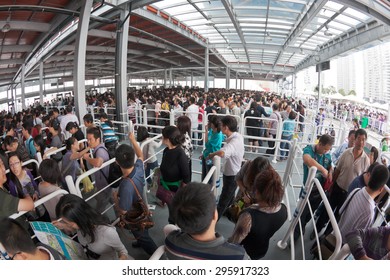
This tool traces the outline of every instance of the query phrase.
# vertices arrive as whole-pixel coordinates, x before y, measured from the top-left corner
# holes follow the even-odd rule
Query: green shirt
[[[10,194],[5,190],[2,188],[0,188],[0,217],[7,217],[17,212],[18,212],[19,198],[15,197]]]
[[[303,155],[307,154],[309,155],[322,166],[326,169],[329,170],[329,169],[331,165],[331,155],[328,153],[321,155],[317,154],[315,150],[315,145],[307,145],[304,149],[303,151]],[[309,170],[308,166],[304,163],[303,165],[304,175],[303,179],[303,183],[305,186],[307,180],[308,174],[308,170]],[[316,177],[320,182],[322,185],[325,181],[327,179],[323,177],[321,172],[317,171]]]

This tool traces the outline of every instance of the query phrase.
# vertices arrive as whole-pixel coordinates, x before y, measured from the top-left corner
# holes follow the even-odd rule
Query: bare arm
[[[88,163],[94,167],[101,167],[101,166],[103,163],[103,159],[98,157],[96,158],[91,158],[89,154],[87,152],[83,157]]]
[[[141,159],[139,160],[144,161],[143,153],[135,138],[134,133],[131,132],[128,134],[130,142],[132,145],[135,151],[135,153],[138,159]]]
[[[304,154],[303,156],[303,160],[304,164],[306,164],[309,168],[314,166],[315,167],[322,173],[325,178],[328,177],[328,170],[327,170],[320,164],[315,160],[308,154]]]
[[[79,159],[83,157],[84,155],[90,151],[90,148],[88,147],[79,152],[73,153],[71,154],[70,159],[73,160]]]
[[[19,199],[18,207],[18,211],[30,211],[34,209],[34,203],[32,198],[28,195],[24,198]]]
[[[210,159],[211,159],[215,156],[219,156],[219,157],[223,158],[225,154],[224,151],[220,150],[213,153],[210,153],[208,157]]]

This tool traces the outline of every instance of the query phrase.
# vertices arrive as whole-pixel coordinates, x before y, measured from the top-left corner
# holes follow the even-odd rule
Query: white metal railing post
[[[307,180],[305,185],[301,192],[299,201],[293,215],[293,219],[292,219],[289,227],[285,235],[282,240],[277,243],[278,247],[284,250],[287,246],[287,241],[290,236],[291,238],[294,231],[294,230],[297,225],[301,215],[308,200],[311,191],[313,186],[313,180],[315,177],[317,171],[317,167],[311,167],[309,170]]]
[[[143,124],[146,128],[148,124],[147,119],[147,112],[146,108],[144,108],[142,109],[143,115]]]
[[[82,195],[80,190],[78,188],[77,190],[74,182],[72,176],[69,175],[65,177],[65,180],[70,193],[78,196],[82,198]]]
[[[206,140],[205,142],[206,136],[205,138],[206,133],[208,136],[208,132],[209,126],[207,130],[207,132],[205,129],[208,124],[208,116],[206,110],[205,112],[204,110],[202,119],[203,123],[203,132],[201,132],[205,134],[203,137],[203,151],[205,148]]]
[[[293,161],[295,157],[297,148],[297,139],[293,139],[293,142],[291,147],[290,150],[286,165],[285,172],[283,178],[283,185],[286,189],[286,187],[289,181],[289,177],[291,176],[293,164]]]
[[[277,158],[279,151],[280,143],[282,132],[283,125],[282,121],[278,121],[277,131],[276,132],[276,136],[274,144],[274,154],[272,162],[275,163],[277,163]]]
[[[39,164],[41,163],[43,159],[42,160],[42,156],[40,152],[37,152],[36,155],[37,160]]]
[[[213,159],[213,166],[217,167],[213,175],[212,180],[212,185],[214,189],[214,193],[217,198],[217,188],[220,187],[220,181],[221,163],[221,157],[217,156],[214,156]]]
[[[90,109],[93,121],[95,119],[94,110],[93,104],[91,107],[90,105]]]
[[[170,118],[169,121],[170,119],[170,125],[173,126],[175,125],[175,120],[174,116],[175,118],[175,113],[173,109],[170,110],[170,116],[169,114]]]

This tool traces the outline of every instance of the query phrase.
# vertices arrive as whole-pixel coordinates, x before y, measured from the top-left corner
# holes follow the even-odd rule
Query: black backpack
[[[114,163],[110,164],[109,167],[109,173],[108,177],[105,175],[102,169],[99,170],[106,180],[108,184],[115,181],[118,180],[118,181],[111,185],[110,187],[113,188],[118,188],[122,180],[122,171],[121,170],[119,166],[115,161]],[[101,148],[105,149],[108,154],[109,154],[107,148],[103,146],[94,151],[94,157],[96,157],[96,152]],[[121,178],[119,181],[118,179],[120,178]]]

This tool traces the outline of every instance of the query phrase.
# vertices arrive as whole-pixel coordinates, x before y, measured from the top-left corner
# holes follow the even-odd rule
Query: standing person
[[[233,244],[227,242],[223,236],[216,231],[216,224],[218,220],[218,213],[216,209],[215,197],[211,191],[211,186],[206,184],[193,182],[178,191],[172,202],[172,215],[180,229],[173,230],[167,236],[165,240],[165,246],[167,258],[171,260],[195,259],[204,260],[222,260],[226,259],[233,260],[245,260],[249,258],[245,251],[241,246]]]
[[[143,154],[135,138],[133,133],[129,133],[129,139],[132,147],[126,144],[123,144],[118,147],[115,152],[115,157],[122,171],[123,179],[120,184],[118,190],[113,193],[115,208],[116,212],[120,215],[126,213],[126,211],[131,211],[134,203],[138,200],[138,196],[135,187],[141,195],[145,184],[143,157]],[[132,245],[142,247],[147,254],[152,255],[157,248],[157,246],[149,235],[148,229],[144,229],[143,231],[139,230],[131,230],[137,241]],[[138,157],[134,164],[135,155]]]
[[[183,115],[183,109],[181,105],[180,104],[180,100],[177,98],[175,98],[174,101],[173,109],[174,113],[174,117],[175,121],[176,122],[179,117]]]
[[[273,169],[267,169],[257,175],[254,183],[254,187],[256,190],[256,202],[241,212],[239,218],[229,241],[235,244],[243,245],[247,253],[251,259],[259,259],[264,257],[268,251],[269,241],[276,231],[278,231],[287,219],[287,209],[285,205],[281,203],[284,193],[284,189],[279,174]]]
[[[196,105],[195,101],[195,97],[191,96],[189,102],[190,100],[190,105],[187,109],[186,111],[186,115],[191,121],[191,127],[193,143],[195,144],[197,142],[193,139],[197,139],[198,137],[198,132],[196,132],[198,128],[198,119],[199,109],[198,105]]]
[[[110,158],[113,158],[115,153],[115,149],[118,144],[118,138],[115,134],[115,132],[113,128],[113,124],[108,119],[108,117],[106,113],[102,112],[100,115],[100,125],[102,132],[103,141],[104,145],[108,151]]]
[[[149,177],[151,172],[152,171],[156,168],[158,167],[158,160],[155,154],[156,154],[155,149],[159,147],[161,144],[154,141],[152,141],[144,146],[142,151],[143,153],[143,157],[146,162],[145,163],[145,176],[148,183],[150,186],[152,183],[152,178]],[[141,144],[146,141],[150,139],[148,130],[144,127],[143,126],[139,126],[137,130],[137,141],[141,143]]]
[[[63,143],[61,136],[62,136],[60,132],[60,126],[59,122],[53,121],[52,121],[49,127],[49,132],[51,133],[52,137],[52,139],[50,144],[51,148],[56,148],[58,149],[62,147]],[[58,152],[54,154],[50,157],[52,158],[58,162],[62,160],[62,153]]]
[[[91,114],[86,114],[85,116],[84,114],[83,120],[84,124],[87,129],[90,127],[94,127],[95,126],[93,120],[93,118]]]
[[[289,154],[290,144],[291,141],[293,137],[295,131],[296,121],[295,123],[296,114],[295,112],[290,110],[290,112],[288,116],[288,119],[283,122],[282,135],[282,140],[290,141],[288,142],[281,142],[280,147],[281,158],[282,160],[286,160]]]
[[[109,160],[109,155],[107,150],[101,142],[100,130],[96,127],[92,127],[87,129],[87,133],[88,147],[93,150],[93,157],[90,156],[90,153],[84,153],[83,157],[91,166],[96,167],[101,167],[103,163]],[[110,200],[111,196],[111,188],[107,188],[108,182],[109,170],[109,166],[106,166],[95,173],[95,188],[99,191],[105,188],[105,190],[95,197],[97,204],[96,208],[99,213],[104,212],[105,208]]]
[[[345,201],[348,194],[348,187],[356,177],[360,175],[367,170],[370,165],[370,159],[364,151],[364,147],[367,139],[367,132],[363,129],[358,129],[355,133],[355,143],[353,148],[350,148],[345,151],[340,158],[336,167],[333,177],[333,184],[332,191],[329,198],[329,202],[333,210],[336,211],[336,217],[338,217],[338,210]],[[323,228],[329,219],[327,212],[323,212],[317,221],[316,225],[318,232]]]
[[[153,104],[153,99],[149,98],[147,100],[147,105],[146,103],[145,108],[147,112],[147,122],[148,126],[154,126],[156,125],[156,119],[155,108],[155,104]],[[152,130],[155,134],[156,131],[156,128],[152,128]],[[148,129],[150,133],[151,129],[150,127]]]
[[[249,152],[256,152],[259,145],[258,139],[256,139],[256,137],[260,137],[260,120],[257,118],[260,118],[260,113],[257,109],[257,104],[254,102],[252,102],[249,110],[245,112],[244,117],[246,120],[247,134],[248,136],[252,136],[255,138],[250,138],[248,139],[249,145]]]
[[[333,171],[330,154],[328,153],[331,149],[334,143],[334,139],[329,135],[325,134],[320,137],[318,144],[314,145],[308,145],[304,148],[303,153],[303,186],[305,186],[310,168],[314,166],[317,170],[316,177],[322,186],[328,178],[332,182],[332,175]],[[313,187],[309,197],[309,202],[314,212],[318,208],[322,200],[317,188]],[[310,211],[307,205],[306,205],[300,217],[302,229],[304,234],[306,225],[311,218]],[[294,232],[294,240],[297,240],[299,237],[299,226],[297,225]]]
[[[112,226],[107,223],[103,216],[102,216],[86,202],[81,198],[72,194],[68,194],[61,197],[56,207],[56,215],[60,219],[52,223],[61,230],[76,231],[79,243],[83,246],[86,251],[88,259],[113,260],[124,260],[128,259],[128,253],[125,247],[121,241],[115,227]]]
[[[202,180],[204,179],[211,168],[213,164],[212,160],[207,159],[210,153],[216,152],[221,149],[223,139],[223,135],[221,131],[222,127],[222,123],[219,117],[215,115],[209,115],[209,120],[208,124],[205,128],[205,148],[201,157],[202,163]]]
[[[332,154],[332,162],[335,167],[337,164],[339,159],[346,149],[351,148],[354,146],[355,140],[355,130],[350,130],[348,136],[348,142],[344,143],[337,148]]]
[[[217,207],[218,211],[218,217],[220,218],[224,213],[226,209],[231,203],[234,197],[235,192],[237,188],[237,184],[235,180],[235,176],[240,170],[244,155],[244,140],[242,136],[237,131],[237,122],[235,118],[231,116],[226,116],[221,119],[222,125],[222,133],[226,135],[226,144],[218,151],[209,154],[208,159],[212,159],[216,155],[221,157],[225,159],[225,163],[223,173],[223,186],[222,190]]]
[[[184,141],[181,145],[184,150],[185,153],[188,158],[188,162],[190,173],[190,180],[191,182],[192,172],[192,163],[193,145],[192,145],[190,136],[191,132],[191,120],[186,116],[182,116],[178,118],[177,127],[182,135],[184,136]]]
[[[33,138],[31,134],[32,126],[33,125],[29,122],[27,122],[23,124],[22,133],[23,137],[26,139],[25,142],[25,146],[30,158],[31,159],[35,159],[36,154],[36,150],[33,142]]]
[[[67,125],[69,122],[73,122],[79,125],[79,121],[77,116],[74,114],[73,113],[73,108],[71,105],[67,105],[65,109],[66,115],[64,115],[61,119],[60,123],[61,131],[64,132],[65,140],[69,138],[72,135],[66,129]]]
[[[68,131],[71,135],[71,137],[73,137],[77,139],[77,141],[80,141],[85,139],[85,136],[81,129],[79,127],[77,123],[78,122],[69,122],[66,126],[66,131]],[[85,148],[85,143],[80,143],[79,148],[81,150]]]
[[[273,103],[272,106],[273,111],[269,118],[273,120],[269,122],[268,128],[269,136],[271,139],[275,139],[276,138],[278,123],[282,121],[281,117],[278,111],[279,107],[277,103]],[[276,142],[271,140],[268,140],[268,144],[269,148],[267,149],[266,154],[271,155],[273,155],[275,151],[276,147]]]

